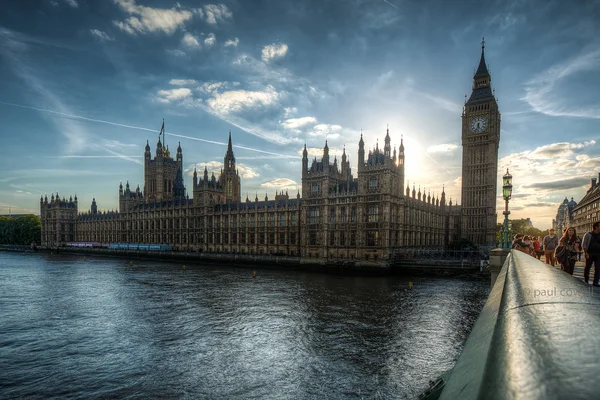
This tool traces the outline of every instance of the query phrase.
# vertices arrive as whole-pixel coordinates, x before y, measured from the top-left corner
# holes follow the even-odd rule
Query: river
[[[31,253],[27,254],[0,252],[0,398],[179,398],[204,399],[413,399],[434,379],[454,365],[489,292],[489,281],[405,276],[366,277],[333,275],[294,270],[257,269],[253,279],[252,270],[221,265],[190,265],[145,261]]]

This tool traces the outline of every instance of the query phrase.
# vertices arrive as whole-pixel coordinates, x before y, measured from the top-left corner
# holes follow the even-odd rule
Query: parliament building
[[[419,247],[440,248],[455,240],[466,238],[483,247],[495,247],[497,170],[500,133],[500,114],[492,89],[482,44],[481,60],[473,79],[472,95],[465,103],[462,115],[462,206],[447,201],[443,188],[438,198],[409,186],[405,180],[405,144],[392,149],[389,128],[385,135],[383,150],[377,146],[366,153],[362,133],[359,142],[357,171],[354,176],[344,148],[341,160],[331,160],[326,140],[321,160],[309,160],[305,145],[302,157],[302,190],[294,195],[282,192],[271,199],[241,199],[241,180],[237,169],[230,132],[222,170],[219,176],[194,169],[191,197],[184,184],[182,148],[179,144],[174,159],[160,137],[153,155],[148,141],[144,153],[144,188],[119,185],[119,211],[99,213],[95,198],[89,210],[80,214],[77,198],[61,198],[58,194],[40,198],[42,246],[55,247],[71,242],[168,244],[176,251],[262,255],[294,256],[309,260],[383,261],[392,258],[398,249]]]

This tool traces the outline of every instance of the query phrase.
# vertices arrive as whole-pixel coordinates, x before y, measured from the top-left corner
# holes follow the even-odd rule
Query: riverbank
[[[409,275],[471,277],[480,275],[486,277],[490,274],[485,272],[481,273],[478,269],[457,267],[453,265],[444,265],[443,260],[437,265],[392,265],[386,261],[330,261],[284,256],[236,254],[181,252],[134,251],[99,248],[78,248],[62,247],[60,248],[37,248],[37,252],[66,254],[78,256],[92,256],[116,258],[131,260],[152,260],[190,264],[227,264],[234,267],[251,268],[295,269],[347,275]],[[25,252],[33,252],[30,246],[8,245],[0,245],[0,251]]]

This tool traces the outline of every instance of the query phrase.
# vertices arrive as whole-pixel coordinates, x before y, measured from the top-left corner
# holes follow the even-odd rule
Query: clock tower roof
[[[469,104],[481,101],[488,101],[495,98],[491,88],[491,77],[486,65],[484,52],[485,46],[485,42],[482,38],[482,51],[479,65],[473,78],[473,89],[470,97],[466,103]]]
[[[482,49],[480,61],[478,68],[475,73],[474,78],[484,77],[485,76],[489,76],[489,73],[486,65],[484,53],[485,46],[485,42],[483,38],[482,39]]]

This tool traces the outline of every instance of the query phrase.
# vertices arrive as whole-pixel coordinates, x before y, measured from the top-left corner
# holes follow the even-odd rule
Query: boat
[[[429,388],[422,393],[418,396],[418,400],[434,400],[438,399],[450,375],[451,375],[452,369],[447,371],[435,380],[431,380]]]

